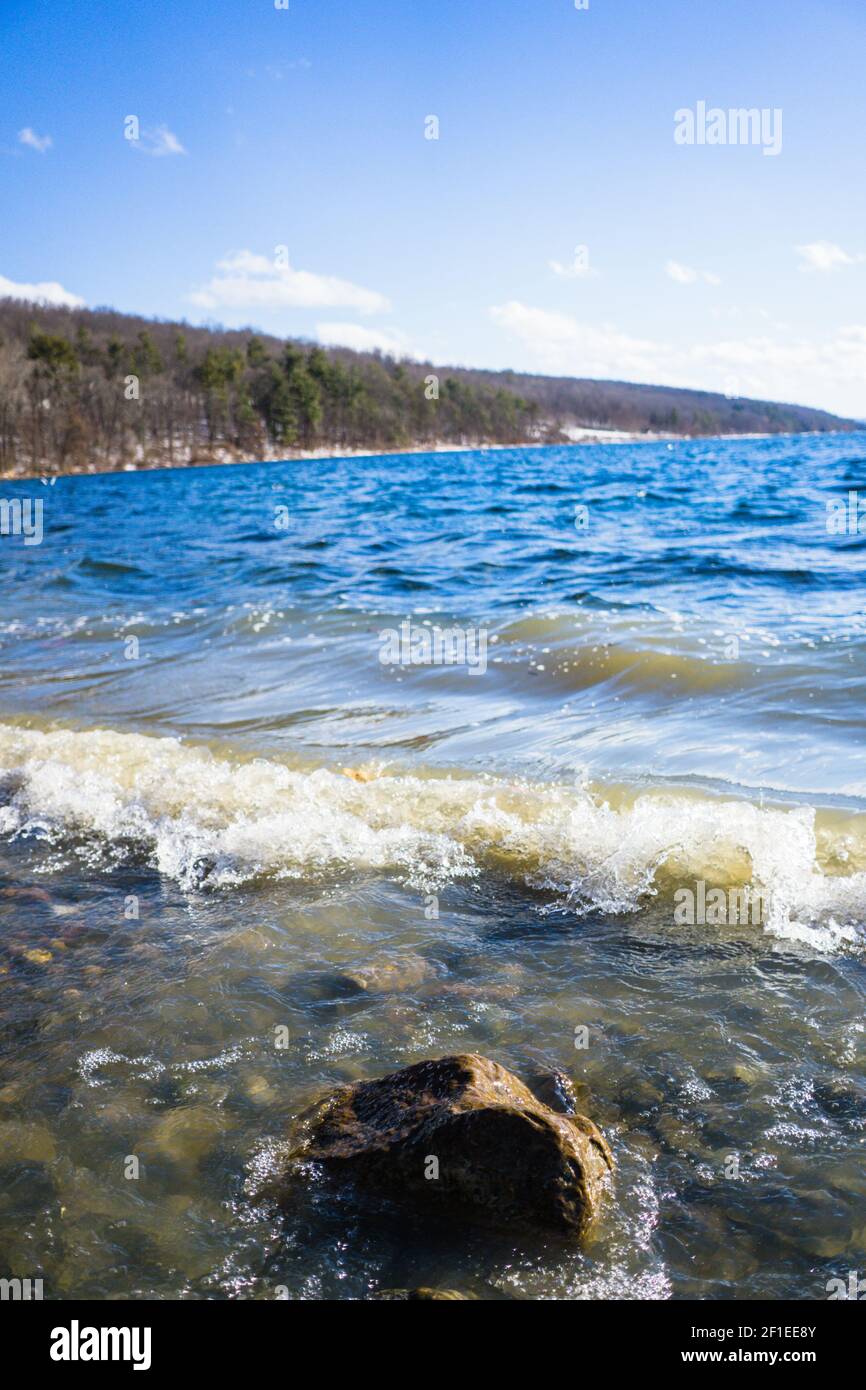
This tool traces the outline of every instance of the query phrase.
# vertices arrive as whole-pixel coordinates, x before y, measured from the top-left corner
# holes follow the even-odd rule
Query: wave
[[[677,694],[724,690],[737,691],[759,682],[761,674],[755,662],[723,659],[723,639],[716,639],[717,651],[695,655],[672,651],[668,647],[632,646],[601,640],[580,645],[559,643],[546,649],[528,648],[533,670],[544,674],[547,684],[569,691],[578,691],[609,683],[613,686],[633,689],[651,694],[660,691],[671,692],[671,682],[678,681]],[[515,657],[503,644],[495,649],[502,654],[502,660],[516,664]]]
[[[0,723],[0,835],[8,839],[43,838],[95,859],[136,853],[187,890],[228,887],[261,877],[314,879],[348,871],[381,870],[422,893],[451,882],[493,872],[546,895],[546,905],[581,912],[629,913],[699,881],[723,889],[749,885],[765,899],[762,929],[775,936],[807,940],[825,949],[859,941],[866,916],[866,814],[810,806],[772,807],[692,789],[561,784],[425,770],[408,773],[373,767],[347,769],[294,766],[289,761],[188,744],[173,738],[110,730],[35,729]]]

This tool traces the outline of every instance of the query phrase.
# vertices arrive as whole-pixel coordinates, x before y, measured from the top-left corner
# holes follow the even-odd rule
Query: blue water
[[[424,750],[429,758],[500,768],[503,762],[544,775],[585,765],[595,774],[696,776],[749,786],[862,796],[866,790],[866,754],[862,718],[866,663],[863,567],[866,554],[866,436],[848,435],[363,458],[62,479],[35,492],[44,502],[45,540],[38,548],[7,537],[1,549],[5,591],[0,701],[5,708],[49,715],[327,750]],[[396,672],[378,663],[378,631],[409,617],[428,623],[484,625],[499,647],[482,682],[433,667]],[[828,534],[826,504],[861,488],[863,534]],[[125,660],[124,637],[138,635],[141,659]],[[580,507],[589,510],[585,527],[574,525]]]
[[[50,1296],[322,1297],[365,1297],[380,1288],[440,1281],[491,1297],[812,1297],[862,1259],[866,861],[865,618],[866,434],[425,454],[76,477],[5,485],[4,497],[42,502],[42,543],[0,536],[0,1060],[0,1262],[24,1278],[44,1274]],[[437,1238],[316,1193],[285,1228],[256,1201],[256,1176],[279,1167],[279,1141],[296,1110],[336,1083],[456,1049],[486,1052],[525,1075],[540,1065],[566,1067],[618,1156],[614,1191],[592,1243],[578,1252]],[[698,884],[755,889],[767,899],[761,921],[681,921],[675,895]],[[404,969],[404,984],[352,999],[333,982],[341,969],[384,964]],[[145,1177],[127,1182],[120,1159],[140,1153]],[[275,1055],[273,1029],[289,1026],[291,1047]],[[574,1049],[576,1024],[590,1027],[588,1051]],[[742,1176],[729,1177],[729,1153],[742,1156]],[[447,631],[451,648],[426,646]]]

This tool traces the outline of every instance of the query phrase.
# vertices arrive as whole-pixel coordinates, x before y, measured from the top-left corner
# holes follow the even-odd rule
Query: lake
[[[28,503],[29,532],[6,525],[0,552],[0,1277],[43,1278],[46,1298],[365,1298],[386,1289],[440,1284],[490,1298],[813,1298],[864,1261],[866,834],[866,434],[432,453],[77,477],[3,485],[3,499]],[[567,1071],[618,1160],[611,1194],[590,1239],[578,1249],[517,1233],[414,1229],[402,1213],[311,1182],[279,1219],[261,1198],[292,1116],[341,1081],[372,1077],[427,1057],[476,1050],[524,1075],[553,1067]]]

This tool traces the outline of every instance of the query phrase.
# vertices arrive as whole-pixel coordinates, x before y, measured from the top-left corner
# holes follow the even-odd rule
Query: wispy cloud
[[[589,265],[588,247],[583,246],[575,248],[574,258],[571,263],[564,264],[552,259],[547,262],[550,270],[559,277],[572,279],[585,278],[597,275],[597,271]]]
[[[317,324],[316,331],[319,342],[327,346],[341,346],[361,351],[373,351],[378,350],[397,357],[418,357],[422,355],[411,349],[405,335],[397,329],[381,328],[371,328],[363,325],[345,322],[327,322]]]
[[[807,272],[832,272],[842,267],[862,263],[866,258],[863,254],[851,255],[836,244],[826,241],[819,241],[795,247],[801,259],[798,269]]]
[[[129,141],[132,148],[153,157],[163,157],[177,155],[186,155],[187,151],[182,145],[178,138],[166,125],[162,124],[151,130],[142,130],[138,139]]]
[[[666,273],[670,279],[682,285],[690,285],[701,281],[714,286],[722,284],[719,276],[711,272],[697,270],[669,258],[665,267]]]
[[[48,134],[40,136],[30,127],[25,127],[18,132],[18,139],[20,143],[37,151],[43,154],[52,147],[53,143],[52,137]]]
[[[511,302],[489,309],[492,320],[525,349],[527,367],[552,374],[658,383],[780,401],[809,403],[858,418],[866,414],[866,323],[843,326],[819,340],[764,334],[701,344],[674,344],[660,340],[634,338],[609,324],[597,325],[579,321],[572,316]]]
[[[68,307],[83,307],[85,302],[82,298],[66,290],[57,282],[18,283],[0,275],[0,297]]]
[[[189,296],[191,302],[205,309],[290,308],[350,308],[366,315],[387,311],[391,305],[385,296],[334,276],[299,270],[245,249],[229,254],[216,264],[219,274]]]
[[[523,344],[546,371],[590,376],[615,375],[620,379],[642,374],[658,349],[652,340],[634,338],[608,325],[594,326],[579,322],[569,315],[524,305],[517,300],[489,309],[494,322]]]

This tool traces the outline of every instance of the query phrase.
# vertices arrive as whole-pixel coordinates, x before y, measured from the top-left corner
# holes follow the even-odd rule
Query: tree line
[[[428,443],[518,443],[535,435],[538,407],[500,386],[471,386],[450,373],[419,375],[391,358],[369,354],[348,362],[318,346],[275,340],[260,334],[197,330],[184,325],[149,324],[117,315],[37,308],[7,301],[0,305],[0,471],[49,472],[283,456],[295,450],[393,449]]]
[[[453,368],[277,338],[247,329],[202,328],[100,310],[62,308],[0,300],[0,473],[7,476],[290,456],[297,451],[350,452],[433,446],[567,442],[570,428],[581,426],[677,434],[701,434],[841,428],[847,424],[822,412],[665,388]]]

